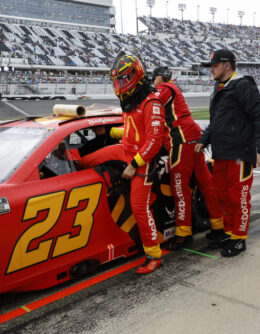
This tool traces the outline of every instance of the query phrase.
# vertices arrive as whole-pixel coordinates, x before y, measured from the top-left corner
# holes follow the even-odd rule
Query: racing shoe
[[[186,247],[192,244],[193,240],[192,236],[190,235],[186,236],[182,236],[174,235],[173,238],[169,239],[168,245],[164,248],[167,250],[178,250],[184,247]]]
[[[205,238],[206,236],[206,239],[210,240],[214,240],[218,239],[222,234],[223,236],[224,230],[225,229],[221,229],[215,230],[211,229],[210,232],[206,233]]]
[[[232,257],[237,255],[242,252],[246,250],[246,243],[244,239],[231,239],[233,240],[229,240],[229,241],[224,247],[221,252],[221,255],[224,257]]]
[[[141,266],[137,268],[136,273],[141,275],[143,274],[147,274],[151,273],[161,266],[163,263],[163,262],[162,258],[154,258],[150,256],[147,256],[145,261]]]
[[[211,239],[208,244],[207,247],[211,249],[217,249],[222,248],[226,245],[228,241],[230,241],[231,236],[225,233],[223,229],[221,233],[219,233],[218,237],[215,238],[217,239]]]

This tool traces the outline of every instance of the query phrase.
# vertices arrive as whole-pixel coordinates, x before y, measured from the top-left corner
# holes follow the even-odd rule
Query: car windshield
[[[13,173],[27,158],[44,140],[52,131],[49,129],[43,128],[9,127],[0,127],[0,183],[6,181]]]

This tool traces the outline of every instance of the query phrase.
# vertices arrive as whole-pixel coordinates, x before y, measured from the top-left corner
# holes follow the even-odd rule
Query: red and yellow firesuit
[[[172,194],[175,200],[176,208],[176,229],[175,234],[179,236],[186,236],[192,234],[191,220],[192,216],[190,180],[194,172],[200,190],[205,200],[210,217],[212,229],[219,229],[223,228],[223,214],[214,189],[211,175],[205,162],[204,154],[195,152],[194,148],[197,141],[201,136],[202,132],[198,124],[194,122],[187,104],[181,92],[177,86],[170,82],[157,85],[157,95],[161,101],[165,108],[165,118],[168,130],[166,132],[164,139],[164,146],[168,149],[169,157],[171,188]]]
[[[129,112],[124,112],[124,128],[111,128],[111,136],[120,138],[123,134],[121,144],[108,146],[86,156],[79,161],[79,168],[93,167],[109,160],[121,160],[133,165],[137,168],[135,176],[131,180],[131,191],[130,198],[132,211],[138,225],[145,253],[155,258],[161,258],[161,250],[158,242],[157,231],[153,215],[150,209],[150,195],[152,184],[147,177],[141,177],[149,174],[148,173],[151,161],[161,148],[162,144],[165,127],[165,122],[164,109],[159,99],[151,92],[139,105]]]

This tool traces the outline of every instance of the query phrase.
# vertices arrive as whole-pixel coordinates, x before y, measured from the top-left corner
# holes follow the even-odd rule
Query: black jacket
[[[230,80],[229,80],[221,90],[217,90],[218,84],[217,81],[210,102],[210,122],[199,142],[204,144],[205,148],[210,143],[212,147],[212,155],[214,159],[233,160],[240,160],[249,162],[255,165],[256,161],[256,150],[260,154],[260,94],[253,78],[249,76],[242,76],[236,75]]]

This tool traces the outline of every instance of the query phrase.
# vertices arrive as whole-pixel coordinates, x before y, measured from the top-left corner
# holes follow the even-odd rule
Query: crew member
[[[138,225],[146,258],[145,262],[137,269],[136,274],[147,274],[152,272],[161,266],[162,262],[161,255],[161,251],[157,236],[157,231],[153,215],[150,209],[150,196],[152,183],[149,179],[149,168],[152,160],[161,148],[165,125],[164,109],[160,101],[154,93],[155,89],[151,87],[147,78],[146,71],[143,64],[136,56],[120,52],[114,61],[110,74],[115,93],[120,100],[121,107],[123,111],[124,124],[124,128],[120,129],[112,128],[110,134],[114,137],[123,133],[121,144],[109,146],[95,152],[86,156],[79,161],[79,168],[93,167],[109,160],[119,160],[126,161],[128,165],[123,172],[122,176],[127,179],[131,179],[131,191],[130,198],[132,211]]]
[[[196,147],[196,151],[200,151],[209,144],[211,144],[214,161],[213,174],[213,179],[217,192],[219,198],[224,211],[224,230],[221,235],[212,236],[209,245],[210,248],[222,248],[221,254],[225,257],[232,257],[246,250],[246,241],[249,224],[250,210],[250,190],[253,179],[253,175],[252,171],[257,159],[258,165],[260,161],[260,97],[258,89],[254,80],[251,76],[241,76],[236,73],[236,57],[229,49],[219,49],[212,54],[210,62],[202,64],[210,69],[213,78],[216,82],[210,103],[210,123]]]
[[[165,118],[168,130],[165,132],[164,145],[168,151],[169,156],[170,178],[171,191],[175,201],[176,209],[175,215],[176,217],[176,229],[174,237],[170,239],[167,248],[171,250],[176,250],[188,245],[192,242],[192,211],[190,181],[194,172],[200,190],[205,200],[210,217],[212,229],[218,233],[223,229],[223,214],[214,189],[212,181],[212,177],[208,169],[203,153],[195,153],[195,146],[202,133],[201,129],[198,124],[194,122],[183,95],[178,87],[171,82],[171,71],[166,67],[158,67],[153,71],[154,81],[154,86],[158,89],[156,94],[161,101],[165,108]]]

